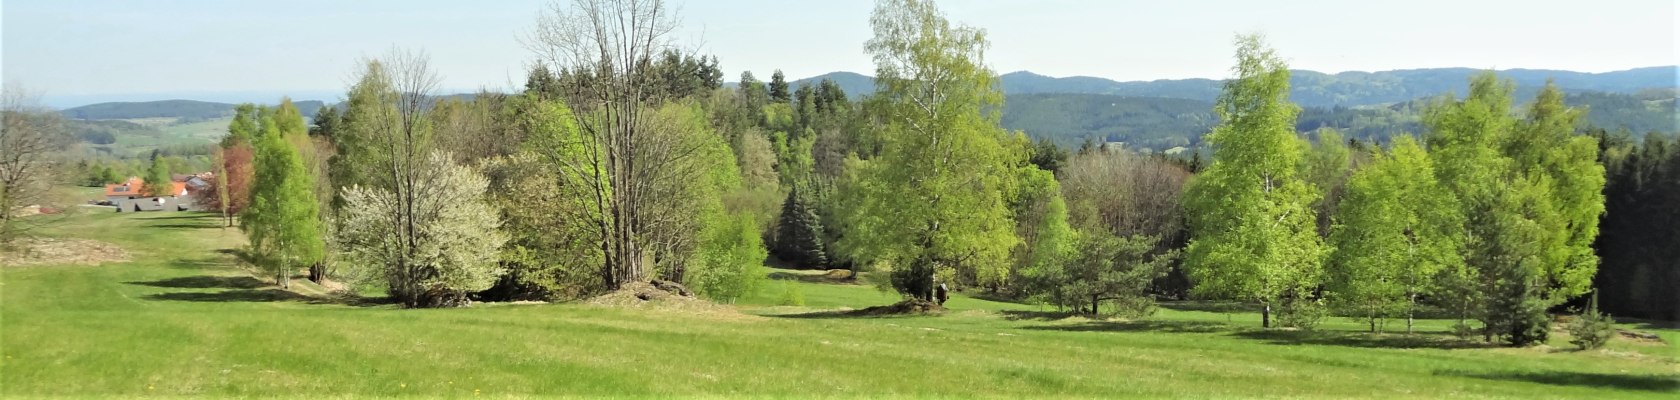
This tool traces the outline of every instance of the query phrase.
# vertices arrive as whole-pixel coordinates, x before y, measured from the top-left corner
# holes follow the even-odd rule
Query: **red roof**
[[[137,177],[132,177],[122,183],[105,185],[105,196],[159,197],[151,194],[145,187],[144,180]],[[171,193],[165,195],[172,196],[182,194],[186,189],[186,185],[182,182],[171,182]]]

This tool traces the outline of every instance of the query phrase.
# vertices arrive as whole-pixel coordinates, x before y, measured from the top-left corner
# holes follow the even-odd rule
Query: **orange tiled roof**
[[[152,195],[149,191],[145,189],[144,180],[137,177],[132,177],[122,183],[105,185],[105,196],[158,197]],[[186,187],[185,182],[171,182],[171,193],[165,195],[177,195],[185,191]]]

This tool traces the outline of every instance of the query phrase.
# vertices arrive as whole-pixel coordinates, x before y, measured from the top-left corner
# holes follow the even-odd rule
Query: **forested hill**
[[[236,104],[188,100],[162,100],[141,102],[110,102],[93,104],[66,109],[60,112],[68,118],[90,120],[111,119],[172,118],[199,120],[220,118],[233,115]],[[297,108],[307,116],[311,116],[325,103],[318,100],[294,101]]]
[[[1435,68],[1373,72],[1346,72],[1331,74],[1305,70],[1293,70],[1291,80],[1291,100],[1305,107],[1345,107],[1402,102],[1449,93],[1461,95],[1470,76],[1482,70],[1467,68]],[[1005,94],[1068,93],[1170,98],[1211,101],[1218,95],[1222,81],[1210,79],[1187,79],[1121,82],[1102,78],[1081,76],[1057,78],[1024,71],[1002,74],[1000,84]],[[1648,89],[1676,88],[1677,66],[1661,66],[1602,73],[1589,73],[1555,70],[1515,69],[1498,71],[1501,78],[1513,80],[1518,87],[1516,98],[1529,98],[1548,79],[1552,79],[1567,92],[1597,92],[1637,94]],[[872,77],[850,72],[835,72],[791,82],[791,86],[831,79],[853,96],[874,92]]]

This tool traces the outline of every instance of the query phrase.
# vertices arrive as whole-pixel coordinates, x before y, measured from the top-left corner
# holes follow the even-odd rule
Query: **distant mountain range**
[[[1346,72],[1330,74],[1306,70],[1293,70],[1291,76],[1291,100],[1305,107],[1348,107],[1402,102],[1449,93],[1462,96],[1471,77],[1483,70],[1467,68],[1436,68],[1371,72]],[[1219,94],[1223,81],[1210,79],[1187,79],[1121,82],[1103,78],[1082,76],[1056,78],[1024,71],[1000,75],[1000,87],[1006,95],[1049,93],[1096,94],[1138,97],[1153,97],[1213,101]],[[1512,80],[1518,87],[1518,98],[1529,97],[1550,78],[1568,92],[1602,92],[1632,94],[1651,89],[1675,88],[1680,85],[1680,69],[1675,66],[1661,66],[1602,73],[1589,73],[1555,70],[1515,69],[1496,71],[1501,78]],[[849,94],[859,96],[875,91],[872,77],[852,72],[835,72],[794,81],[789,85],[814,84],[830,78]]]
[[[236,104],[190,100],[162,100],[139,102],[115,102],[99,103],[65,109],[60,111],[66,118],[89,120],[114,119],[170,118],[179,118],[193,120],[213,119],[232,116],[235,110]],[[294,105],[307,117],[313,116],[325,103],[319,100],[294,101]]]
[[[1076,145],[1082,140],[1124,141],[1134,146],[1163,150],[1171,147],[1200,145],[1200,137],[1218,122],[1210,113],[1223,81],[1208,79],[1188,79],[1120,82],[1096,77],[1051,77],[1023,71],[1000,75],[1000,85],[1007,97],[1002,118],[1003,127],[1026,132],[1036,138],[1050,138],[1064,145]],[[1347,137],[1380,140],[1399,132],[1420,133],[1419,113],[1428,100],[1449,93],[1462,96],[1472,75],[1481,71],[1464,67],[1373,72],[1348,72],[1329,74],[1303,70],[1293,71],[1291,99],[1304,107],[1297,128],[1304,131],[1327,127],[1342,129]],[[1680,107],[1676,106],[1678,68],[1669,66],[1602,73],[1515,69],[1496,72],[1516,84],[1516,104],[1527,103],[1548,78],[1568,92],[1567,103],[1589,108],[1588,124],[1609,129],[1625,129],[1638,134],[1654,132],[1680,133]],[[68,118],[88,120],[166,118],[201,120],[232,116],[234,104],[186,100],[169,100],[146,102],[99,103],[62,110]],[[818,83],[825,78],[833,81],[854,98],[875,91],[873,77],[851,72],[835,72],[789,82],[791,87]],[[306,116],[312,116],[324,103],[312,100],[295,102]],[[474,94],[445,95],[466,100]]]

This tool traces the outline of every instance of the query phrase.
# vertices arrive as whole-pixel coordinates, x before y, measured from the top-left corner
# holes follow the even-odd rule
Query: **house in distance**
[[[172,176],[169,193],[152,193],[146,186],[144,180],[138,177],[131,177],[120,183],[106,185],[104,193],[107,201],[116,207],[117,212],[160,211],[184,211],[196,209],[191,195],[197,191],[204,190],[208,185],[207,173],[194,175],[180,175]]]

